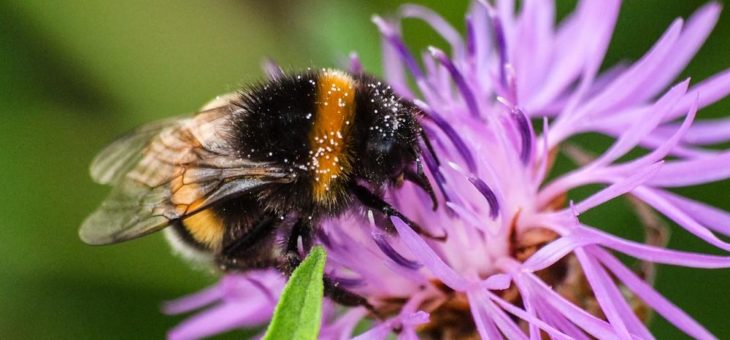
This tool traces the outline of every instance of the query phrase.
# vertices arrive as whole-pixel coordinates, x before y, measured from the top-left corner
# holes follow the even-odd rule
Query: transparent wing
[[[131,183],[127,184],[115,187],[99,208],[83,222],[79,232],[80,238],[88,244],[108,244],[143,236],[166,227],[170,223],[170,219],[164,215],[167,188],[161,187],[150,190],[144,186]]]
[[[100,184],[110,184],[116,182],[125,174],[125,170],[129,170],[142,155],[142,151],[148,144],[152,138],[158,134],[161,130],[178,122],[181,118],[171,118],[155,122],[145,125],[126,134],[116,140],[101,151],[94,159],[90,167],[90,173],[93,180]]]
[[[98,158],[98,167],[92,166],[92,174],[98,168],[99,182],[113,184],[113,190],[98,209],[84,221],[79,232],[81,239],[88,244],[106,244],[119,242],[143,236],[168,226],[171,221],[186,217],[222,200],[273,183],[283,183],[291,180],[284,171],[271,164],[241,159],[226,141],[229,129],[228,117],[231,108],[225,106],[203,112],[191,118],[173,120],[155,128],[156,133],[143,143],[133,136],[126,136],[103,151]],[[122,146],[134,147],[135,151],[121,150]],[[139,130],[145,135],[150,130],[144,128]]]
[[[143,154],[143,149],[149,145],[151,140],[167,128],[183,123],[192,117],[173,117],[146,124],[120,137],[101,151],[94,159],[90,167],[90,173],[93,180],[100,184],[112,184],[117,182],[139,161]],[[202,112],[192,121],[209,124],[219,118],[225,117],[229,109],[228,104],[238,96],[236,92],[219,96],[204,106]]]

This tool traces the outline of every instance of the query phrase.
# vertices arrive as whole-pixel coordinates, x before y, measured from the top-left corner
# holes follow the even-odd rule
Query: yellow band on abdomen
[[[313,197],[317,202],[324,203],[335,199],[329,192],[335,181],[345,181],[351,166],[349,158],[346,153],[346,138],[349,134],[350,128],[354,123],[355,107],[355,82],[349,75],[343,72],[334,70],[326,70],[319,76],[315,103],[316,111],[315,121],[309,136],[310,148],[310,168],[314,176]]]

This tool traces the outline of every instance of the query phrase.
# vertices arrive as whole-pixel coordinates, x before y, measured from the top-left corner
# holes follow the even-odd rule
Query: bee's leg
[[[367,299],[344,288],[340,287],[338,282],[325,273],[324,278],[324,295],[326,296],[336,303],[346,306],[355,307],[360,306],[364,307],[377,318],[381,320],[385,320],[385,316],[380,313],[373,305],[369,303]]]
[[[438,200],[431,184],[428,178],[425,174],[422,162],[417,157],[416,168],[416,172],[411,169],[405,169],[404,176],[405,180],[409,181],[415,184],[427,193],[432,201],[432,209],[435,211],[438,207]]]
[[[305,254],[308,253],[311,248],[312,233],[314,229],[310,220],[305,220],[301,219],[293,227],[287,241],[286,253],[279,269],[288,276],[292,274],[295,268],[301,264],[302,258],[298,248],[298,241],[301,236]],[[363,297],[349,291],[339,286],[339,282],[331,278],[329,275],[325,274],[323,279],[324,283],[324,295],[338,303],[347,306],[363,306],[377,316],[378,315],[374,307]]]
[[[286,242],[286,246],[281,263],[279,265],[279,269],[289,277],[300,264],[303,259],[298,246],[300,236],[302,239],[303,249],[305,253],[308,253],[311,247],[311,236],[312,228],[311,223],[300,218],[292,227]]]
[[[273,267],[277,262],[269,257],[271,256],[263,256],[268,253],[264,251],[256,251],[260,248],[265,247],[271,237],[279,222],[274,216],[266,216],[262,217],[244,236],[236,239],[227,244],[225,244],[220,254],[217,256],[216,261],[220,268],[225,271],[246,271],[251,269]]]
[[[428,238],[441,241],[444,241],[448,238],[446,234],[439,236],[433,235],[414,222],[409,219],[388,203],[365,187],[356,184],[352,186],[352,191],[361,203],[367,207],[379,211],[387,217],[395,216],[399,218],[413,230],[417,233]],[[379,226],[388,232],[394,232],[395,228],[389,218],[385,222],[384,226]]]
[[[275,228],[278,222],[274,216],[267,215],[262,218],[251,230],[246,233],[244,237],[239,238],[225,246],[222,251],[223,254],[234,254],[242,250],[250,247],[254,245],[259,241],[270,235],[270,234]]]

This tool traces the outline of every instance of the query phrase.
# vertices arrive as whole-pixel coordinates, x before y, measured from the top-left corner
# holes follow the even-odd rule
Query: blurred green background
[[[193,270],[172,255],[160,234],[112,247],[89,247],[78,241],[76,230],[82,219],[98,205],[109,189],[92,183],[86,169],[94,154],[117,135],[141,123],[194,110],[210,98],[261,78],[260,63],[264,57],[272,57],[286,67],[335,66],[351,51],[359,51],[367,69],[380,73],[379,37],[369,18],[374,13],[386,14],[394,11],[402,1],[269,0],[265,1],[90,1],[0,0],[0,232],[0,339],[88,338],[101,339],[160,338],[182,318],[161,315],[160,302],[199,290],[216,280],[211,276]],[[709,271],[661,267],[657,284],[659,290],[702,322],[720,338],[730,338],[727,313],[730,271]],[[676,16],[687,16],[703,2],[646,0],[626,2],[606,63],[639,58]],[[699,80],[730,66],[730,20],[725,12],[715,32],[685,73]],[[728,209],[730,185],[723,183],[682,192]],[[589,217],[618,230],[634,222],[631,217],[616,211],[627,207],[615,202]],[[417,2],[435,9],[461,29],[465,2],[431,0]],[[429,44],[443,45],[424,25],[415,23],[404,27],[408,42],[418,50]],[[675,228],[671,245],[678,248],[711,251],[700,242]],[[652,326],[658,338],[679,338],[681,334],[658,317]],[[730,104],[728,100],[703,111],[702,116],[725,116]],[[572,8],[574,1],[559,1],[562,15]]]

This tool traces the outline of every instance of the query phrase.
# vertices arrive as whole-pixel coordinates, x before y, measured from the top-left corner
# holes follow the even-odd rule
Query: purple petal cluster
[[[318,239],[328,250],[327,274],[337,278],[342,286],[369,299],[385,320],[378,320],[363,308],[343,308],[326,301],[321,338],[383,339],[394,331],[403,340],[425,336],[444,338],[478,336],[489,339],[540,339],[544,334],[557,339],[654,338],[645,324],[651,309],[693,338],[715,338],[710,332],[652,288],[651,263],[701,268],[730,268],[730,256],[687,252],[665,248],[659,213],[679,227],[727,253],[730,245],[719,236],[730,236],[730,212],[674,193],[671,189],[721,181],[730,177],[730,151],[715,146],[730,140],[730,119],[694,121],[698,111],[730,94],[730,70],[698,83],[683,80],[672,83],[707,38],[721,14],[717,3],[706,4],[687,20],[677,19],[642,57],[632,63],[622,63],[600,71],[619,12],[619,0],[581,0],[573,12],[556,25],[554,1],[524,0],[518,10],[513,0],[498,0],[494,3],[476,1],[467,13],[465,38],[429,8],[404,5],[394,17],[373,19],[382,34],[386,81],[402,96],[414,101],[424,113],[423,123],[439,159],[424,154],[431,178],[442,196],[442,207],[433,212],[428,195],[413,184],[389,192],[387,198],[404,214],[434,234],[448,233],[446,242],[424,238],[395,217],[396,236],[382,233],[371,211],[355,212],[325,223]],[[186,312],[210,303],[217,304],[171,331],[170,338],[195,338],[235,328],[267,324],[284,280],[272,271],[226,276],[216,287],[167,305],[168,313]],[[579,215],[620,196],[629,197],[635,208],[625,213],[638,215],[642,224],[623,226],[646,232],[645,242],[624,239],[582,221]],[[401,20],[420,19],[442,36],[451,48],[449,53],[434,47],[417,56],[407,48],[400,33]],[[601,154],[591,155],[572,142],[574,136],[588,132],[613,137],[613,144]],[[558,152],[565,152],[577,165],[559,176],[549,177]],[[570,190],[597,184],[602,188],[576,203],[566,199]],[[372,319],[373,328],[359,335],[352,332],[363,319]],[[636,259],[640,269],[619,259],[619,253]],[[646,150],[635,158],[628,154],[637,149]],[[353,71],[361,67],[353,57]]]

